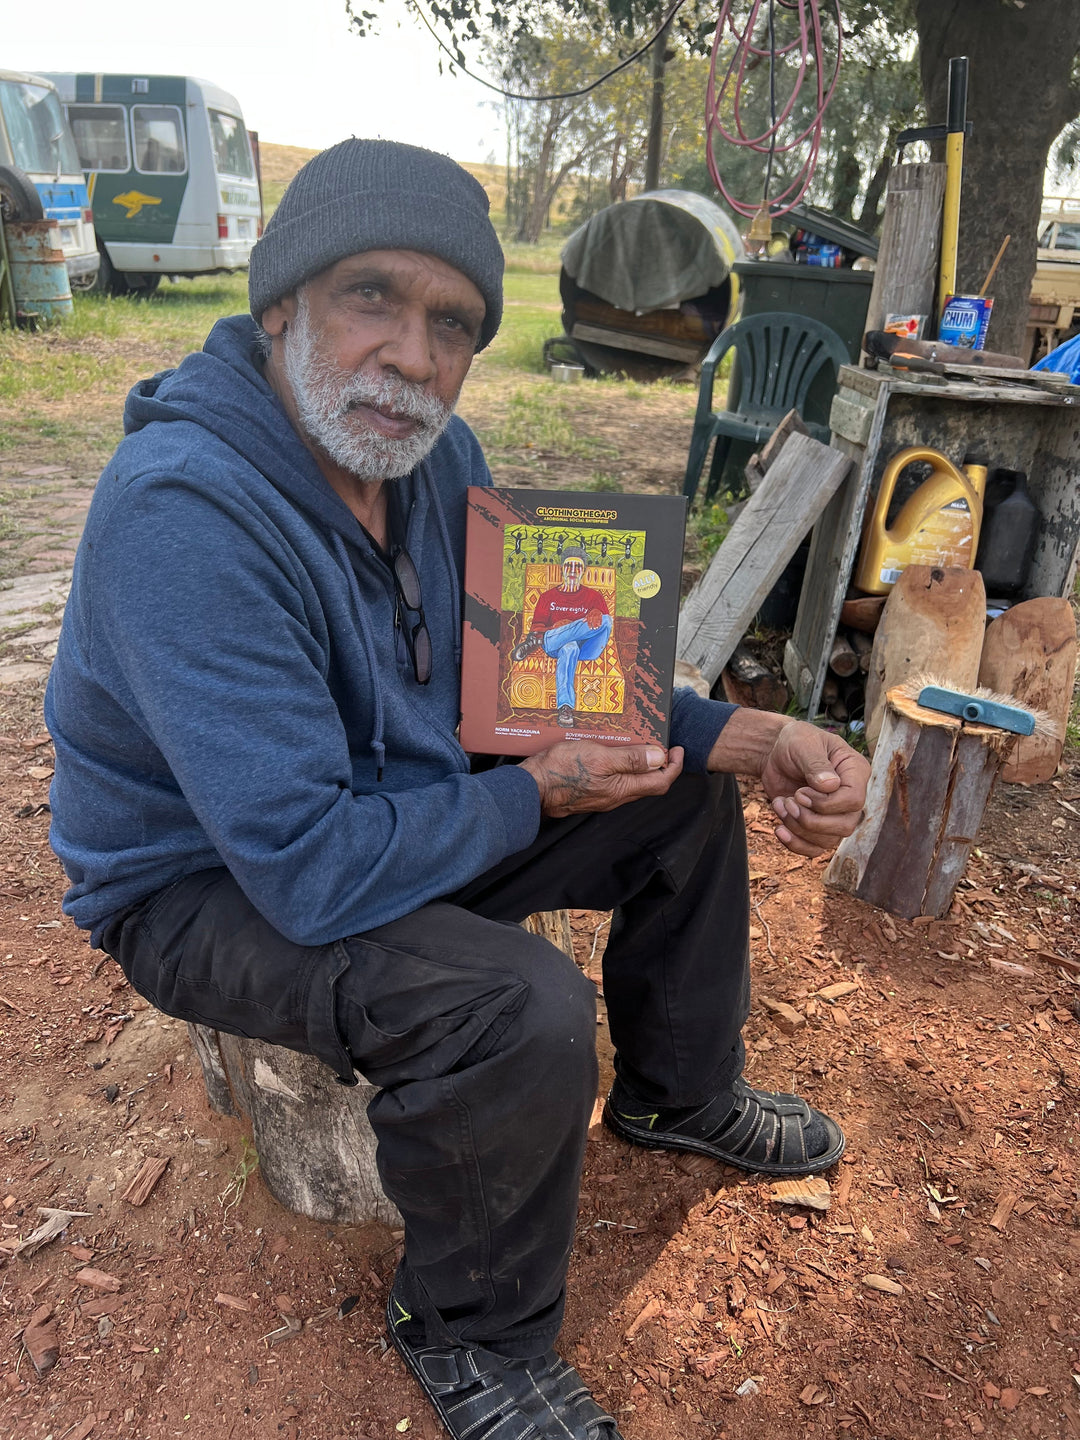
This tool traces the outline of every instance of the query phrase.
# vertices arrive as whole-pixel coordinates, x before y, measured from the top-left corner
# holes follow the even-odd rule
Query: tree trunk
[[[662,28],[652,48],[650,59],[652,84],[644,188],[649,191],[659,188],[663,139],[664,94],[668,36],[670,31],[670,19]]]
[[[866,189],[857,223],[861,230],[875,235],[882,220],[882,211],[895,143],[892,133],[890,132],[882,155]]]
[[[991,288],[996,302],[991,322],[990,349],[1019,355],[1023,350],[1029,298],[1036,264],[1036,230],[1041,207],[1044,171],[1050,146],[1064,125],[1080,111],[1080,91],[1072,83],[1073,64],[1080,48],[1080,4],[1075,0],[1030,0],[1022,7],[1000,0],[913,0],[920,43],[920,68],[930,124],[945,121],[949,58],[962,55],[970,57],[968,117],[974,128],[966,146],[960,225],[958,287],[965,293],[977,292],[1006,233],[1013,236]]]
[[[862,175],[860,162],[853,149],[847,149],[838,158],[834,173],[834,190],[830,213],[836,218],[852,222],[854,204],[862,185]]]

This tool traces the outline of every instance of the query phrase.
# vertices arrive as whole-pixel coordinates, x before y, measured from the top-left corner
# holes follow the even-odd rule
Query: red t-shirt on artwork
[[[586,617],[591,610],[596,609],[606,616],[609,612],[604,597],[594,589],[583,586],[572,593],[558,588],[548,589],[539,599],[532,615],[532,629],[545,631]]]

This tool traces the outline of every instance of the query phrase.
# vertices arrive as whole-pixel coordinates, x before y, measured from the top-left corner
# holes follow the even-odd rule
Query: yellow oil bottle
[[[867,523],[854,584],[869,594],[887,594],[908,564],[973,567],[981,523],[987,471],[985,463],[971,459],[960,469],[941,453],[929,447],[909,447],[894,455],[883,472],[874,508]],[[920,461],[931,464],[932,472],[903,505],[890,528],[885,525],[898,477],[907,466]]]

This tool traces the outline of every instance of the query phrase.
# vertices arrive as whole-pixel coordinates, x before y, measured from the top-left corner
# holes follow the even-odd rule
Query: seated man
[[[547,655],[556,659],[556,689],[557,723],[566,728],[574,726],[577,700],[575,677],[578,660],[594,660],[601,655],[610,637],[613,623],[604,597],[596,590],[582,584],[587,561],[584,551],[576,547],[565,548],[562,557],[562,583],[544,592],[538,599],[532,615],[530,631],[512,653],[514,662],[520,662],[541,645]]]
[[[529,912],[569,906],[615,909],[604,980],[618,1067],[606,1123],[633,1143],[695,1151],[777,1177],[826,1169],[843,1153],[840,1128],[798,1098],[753,1090],[741,1076],[748,993],[748,878],[735,772],[759,776],[777,812],[777,839],[800,855],[818,855],[856,825],[868,766],[837,738],[782,716],[740,710],[677,692],[670,749],[563,744],[518,763],[474,767],[457,742],[465,487],[491,481],[475,438],[451,412],[474,355],[499,329],[503,262],[482,186],[444,156],[386,141],[349,140],[317,156],[294,179],[250,259],[250,314],[219,321],[201,351],[131,391],[122,442],[95,489],[45,705],[56,748],[52,840],[71,880],[64,907],[148,1000],[170,1015],[315,1054],[351,1085],[357,1069],[380,1089],[369,1109],[384,1188],[405,1219],[405,1252],[387,1305],[391,1338],[453,1436],[618,1440],[615,1424],[555,1353],[587,1130],[597,1086],[594,987],[564,954],[518,925]]]

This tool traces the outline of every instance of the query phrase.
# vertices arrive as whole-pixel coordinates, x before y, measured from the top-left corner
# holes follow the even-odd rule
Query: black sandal
[[[390,1338],[445,1427],[454,1440],[584,1440],[622,1440],[613,1417],[601,1409],[574,1368],[550,1351],[540,1357],[523,1360],[507,1359],[475,1346],[428,1346],[415,1343],[409,1332],[412,1317],[391,1291],[387,1306],[387,1324]]]
[[[694,1151],[749,1172],[785,1177],[818,1173],[834,1165],[844,1153],[845,1137],[837,1123],[795,1095],[755,1090],[740,1076],[731,1087],[697,1110],[662,1110],[639,1102],[617,1077],[602,1115],[608,1128],[625,1140],[649,1148]],[[808,1139],[815,1153],[808,1153]]]

